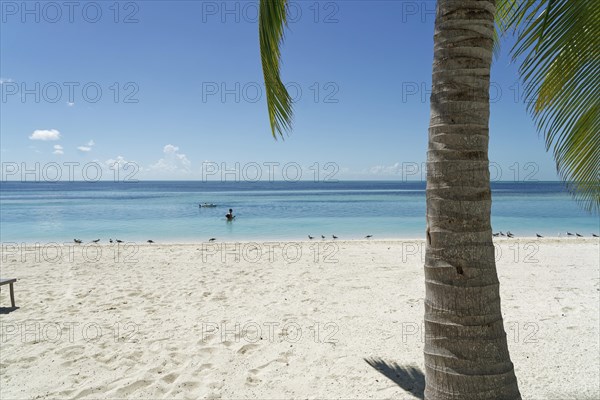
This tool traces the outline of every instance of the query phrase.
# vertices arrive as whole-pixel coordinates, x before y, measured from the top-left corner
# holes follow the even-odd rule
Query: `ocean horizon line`
[[[242,183],[287,183],[291,184],[298,183],[321,183],[325,184],[348,183],[384,183],[426,183],[426,180],[405,180],[383,179],[346,179],[324,180],[305,179],[295,180],[225,180],[214,179],[216,180],[186,179],[147,179],[125,180],[99,179],[101,180],[39,180],[35,181],[21,180],[0,180],[0,183],[22,183],[47,184],[58,183],[88,183],[92,184],[97,183],[163,183],[177,182],[196,183],[225,183],[229,184]],[[491,185],[501,183],[507,184],[546,183],[566,184],[573,183],[558,180],[500,180],[491,182]]]

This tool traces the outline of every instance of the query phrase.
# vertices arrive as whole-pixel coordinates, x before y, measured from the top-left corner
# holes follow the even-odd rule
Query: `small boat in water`
[[[202,208],[212,208],[217,207],[217,205],[212,203],[203,203],[199,204],[199,207]]]

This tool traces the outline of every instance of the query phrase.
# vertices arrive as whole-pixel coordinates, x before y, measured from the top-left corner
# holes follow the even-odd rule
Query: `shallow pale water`
[[[141,181],[136,183],[114,182],[58,182],[54,183],[0,182],[0,233],[2,242],[72,241],[74,237],[87,241],[100,238],[104,242],[110,238],[131,241],[153,240],[166,242],[203,241],[213,237],[223,240],[286,240],[307,239],[308,234],[318,237],[322,234],[330,238],[333,233],[343,239],[355,239],[370,234],[377,238],[418,238],[425,234],[425,182],[261,182]],[[558,182],[496,183],[492,184],[493,194],[492,222],[494,231],[510,231],[519,236],[547,235],[558,236],[559,232],[578,232],[586,236],[599,232],[599,218],[582,211]],[[230,207],[237,216],[235,222],[227,223],[224,216]],[[217,208],[199,208],[198,203],[217,203]]]

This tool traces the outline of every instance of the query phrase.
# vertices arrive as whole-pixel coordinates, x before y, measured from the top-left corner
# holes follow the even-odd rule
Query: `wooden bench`
[[[15,307],[14,291],[13,284],[18,280],[15,278],[12,278],[8,279],[0,279],[0,286],[4,285],[9,284],[10,296],[11,301],[11,305],[14,309]]]

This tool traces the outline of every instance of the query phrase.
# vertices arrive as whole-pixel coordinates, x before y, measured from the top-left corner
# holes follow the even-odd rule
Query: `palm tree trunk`
[[[490,218],[491,196],[488,160],[489,86],[493,41],[495,0],[438,0],[435,28],[427,182],[427,245],[425,265],[426,294],[425,307],[425,360],[426,382],[425,397],[430,400],[449,399],[521,399],[508,348],[500,306],[499,283],[496,270]]]

